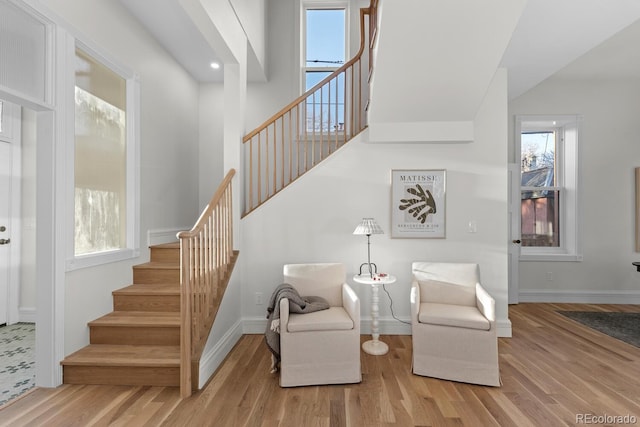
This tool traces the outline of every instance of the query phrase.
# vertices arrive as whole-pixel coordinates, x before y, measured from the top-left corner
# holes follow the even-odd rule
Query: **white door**
[[[509,277],[508,304],[517,304],[519,301],[518,295],[519,291],[519,261],[521,244],[521,204],[520,187],[521,173],[519,164],[509,164],[509,232],[508,271]]]
[[[8,301],[9,283],[10,277],[9,273],[10,259],[11,252],[9,248],[10,242],[10,213],[11,195],[10,191],[11,185],[11,146],[8,142],[0,140],[0,325],[8,322]]]
[[[20,115],[18,107],[0,100],[0,324],[10,324],[18,322],[19,267],[20,263],[20,246],[12,241],[12,235],[19,236],[20,218],[20,143]]]

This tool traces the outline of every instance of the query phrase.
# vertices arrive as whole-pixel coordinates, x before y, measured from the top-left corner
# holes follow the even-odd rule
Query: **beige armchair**
[[[284,266],[284,282],[290,284],[303,296],[321,296],[329,302],[330,309],[304,314],[289,313],[288,299],[284,298],[280,301],[280,385],[284,387],[325,384],[361,383],[360,345],[360,301],[353,289],[346,283],[346,273],[344,264],[328,263],[320,264],[290,264]]]
[[[479,265],[470,263],[444,263],[414,262],[412,266],[413,280],[411,291],[411,314],[413,349],[413,374],[470,383],[494,386],[500,386],[500,382],[495,314],[495,301],[480,284]]]

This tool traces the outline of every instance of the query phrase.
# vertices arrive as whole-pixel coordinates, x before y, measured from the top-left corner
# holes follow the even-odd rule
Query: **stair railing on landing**
[[[288,105],[243,138],[245,166],[244,217],[254,210],[366,128],[366,112],[369,88],[368,83],[371,73],[371,66],[363,66],[363,53],[365,49],[365,15],[369,15],[369,34],[375,36],[377,0],[371,0],[371,7],[360,9],[360,48],[356,56]],[[373,44],[370,43],[369,56]]]
[[[192,372],[198,372],[197,367],[224,293],[230,278],[238,253],[233,248],[232,179],[236,171],[231,168],[209,203],[192,229],[177,234],[180,241],[181,275],[181,315],[180,386],[182,398],[191,395],[194,381],[192,377]]]

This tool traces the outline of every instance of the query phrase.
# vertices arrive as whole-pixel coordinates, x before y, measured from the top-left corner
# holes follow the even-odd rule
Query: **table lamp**
[[[370,236],[373,234],[385,234],[380,227],[373,218],[363,218],[360,224],[356,228],[353,233],[355,235],[367,235],[367,251],[368,257],[366,263],[362,263],[359,270],[359,275],[362,275],[362,269],[364,265],[368,266],[368,270],[370,277],[373,277],[374,271],[377,275],[377,267],[375,263],[371,263],[370,254]]]

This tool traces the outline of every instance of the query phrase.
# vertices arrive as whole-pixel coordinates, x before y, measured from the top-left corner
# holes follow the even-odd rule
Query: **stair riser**
[[[141,345],[180,345],[180,327],[130,327],[108,326],[90,326],[90,343],[95,344]]]
[[[155,262],[179,262],[180,258],[180,248],[174,248],[152,247],[150,254],[150,261]]]
[[[180,386],[180,371],[179,367],[157,368],[159,367],[119,366],[115,367],[111,366],[79,366],[65,365],[63,371],[63,383],[68,384],[122,385],[143,386]]]
[[[143,268],[145,269],[133,268],[133,279],[135,284],[152,284],[175,283],[180,283],[180,272],[179,268],[173,269],[163,269]]]
[[[165,296],[151,295],[147,296],[141,295],[114,295],[113,299],[114,307],[114,311],[133,311],[156,312],[180,312],[180,296],[178,295]]]

